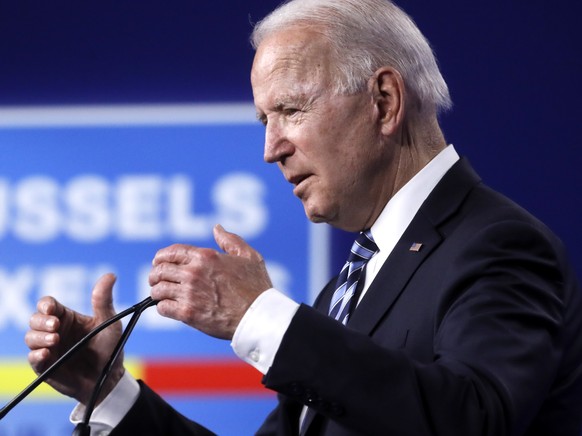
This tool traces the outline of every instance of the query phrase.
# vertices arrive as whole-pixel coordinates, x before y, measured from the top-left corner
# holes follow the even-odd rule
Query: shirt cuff
[[[273,362],[283,337],[290,323],[300,305],[276,289],[272,288],[259,295],[243,316],[234,334],[231,345],[236,355],[240,358],[254,367],[262,373],[266,374]]]
[[[136,380],[130,374],[126,370],[118,383],[105,399],[95,408],[90,419],[91,435],[98,435],[103,436],[107,435],[118,425],[138,399],[140,392],[140,387]],[[82,422],[84,416],[85,406],[79,403],[71,413],[70,418],[71,423],[76,424]]]

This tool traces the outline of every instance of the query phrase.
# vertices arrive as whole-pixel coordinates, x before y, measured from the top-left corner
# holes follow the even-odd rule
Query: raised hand
[[[212,249],[176,244],[158,251],[153,261],[153,266],[149,276],[149,282],[152,287],[151,296],[154,300],[158,300],[157,309],[161,315],[181,321],[211,336],[226,339],[231,339],[243,315],[258,295],[272,287],[262,256],[237,235],[227,232],[219,225],[214,228],[215,240],[224,253]]]
[[[30,350],[28,357],[29,362],[35,372],[40,373],[44,371],[78,341],[98,325],[115,315],[112,297],[112,290],[116,279],[113,274],[106,274],[98,280],[92,292],[92,300],[93,316],[84,315],[70,309],[51,297],[42,297],[37,304],[37,312],[30,318],[30,329],[25,336],[25,341]],[[90,397],[96,382],[112,351],[120,337],[122,329],[121,323],[119,322],[101,332],[47,380],[50,385],[63,394],[74,398],[85,405]],[[124,372],[122,355],[120,356],[101,393],[100,399],[104,398],[118,382]]]

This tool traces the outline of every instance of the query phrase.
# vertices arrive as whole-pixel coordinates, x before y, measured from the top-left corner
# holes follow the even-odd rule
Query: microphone
[[[0,410],[0,420],[4,418],[12,409],[31,393],[84,345],[96,335],[109,326],[127,316],[133,314],[125,330],[119,340],[108,362],[104,368],[97,382],[89,402],[86,407],[83,422],[78,424],[72,435],[89,435],[90,429],[88,423],[102,388],[115,362],[122,350],[138,320],[142,312],[159,302],[147,296],[147,298],[112,317],[96,327],[74,345],[47,369]]]

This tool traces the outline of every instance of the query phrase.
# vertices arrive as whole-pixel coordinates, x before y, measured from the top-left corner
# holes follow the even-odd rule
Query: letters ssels
[[[252,173],[227,173],[216,181],[209,192],[202,194],[208,197],[212,210],[204,213],[196,213],[196,199],[194,181],[184,174],[165,177],[157,175],[122,175],[113,182],[101,176],[84,174],[62,183],[48,176],[30,176],[14,182],[0,178],[0,238],[11,236],[28,243],[45,243],[60,237],[65,237],[77,242],[93,243],[112,236],[124,241],[153,241],[167,237],[184,240],[211,238],[213,224],[220,223],[226,228],[246,238],[252,238],[265,230],[268,218],[268,210],[264,200],[267,189],[263,181]]]

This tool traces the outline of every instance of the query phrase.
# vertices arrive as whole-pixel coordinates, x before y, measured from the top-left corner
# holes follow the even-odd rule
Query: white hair
[[[272,34],[293,26],[315,26],[329,41],[338,74],[334,88],[337,94],[353,94],[364,90],[369,79],[377,69],[386,66],[394,67],[402,76],[407,89],[419,102],[422,110],[444,111],[452,106],[448,88],[439,70],[435,56],[429,43],[409,16],[389,0],[290,0],[281,5],[256,25],[251,36],[251,44],[256,49],[265,38]]]

